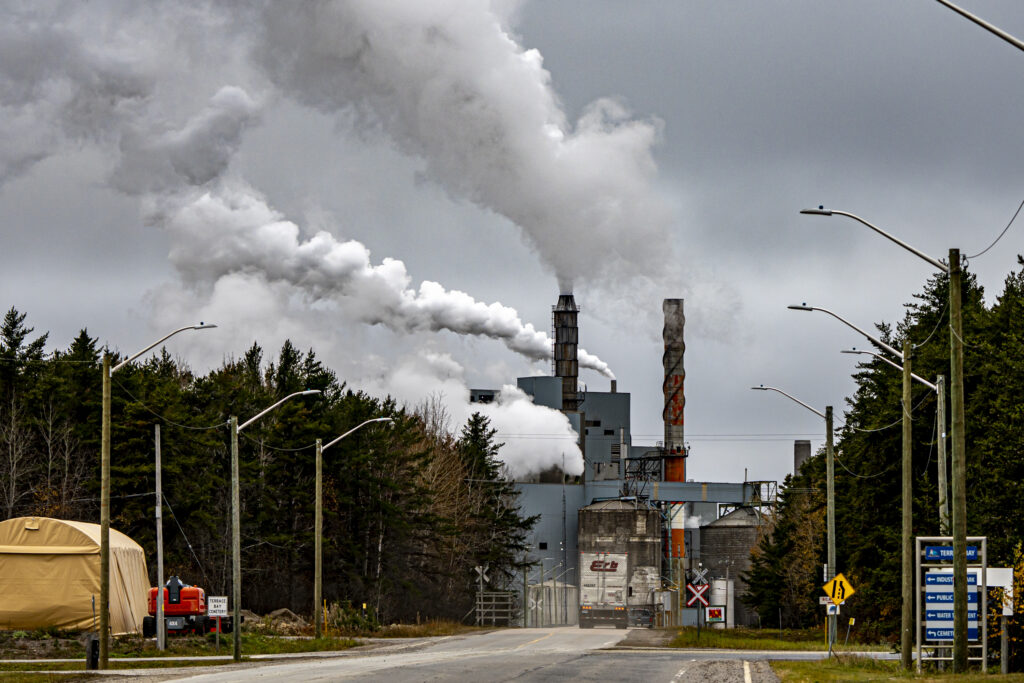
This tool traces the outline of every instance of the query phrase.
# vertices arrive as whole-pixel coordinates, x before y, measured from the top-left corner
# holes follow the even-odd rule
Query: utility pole
[[[902,437],[902,558],[901,566],[902,588],[901,643],[901,667],[908,672],[912,666],[913,590],[913,551],[911,543],[912,527],[912,444],[911,357],[912,346],[909,340],[904,340],[903,349],[903,374],[902,407],[903,416]]]
[[[946,418],[945,376],[940,374],[936,379],[938,435],[938,495],[940,535],[947,537],[950,533],[948,491],[946,439],[947,437]]]
[[[110,445],[111,401],[111,364],[109,352],[104,351],[102,362],[102,400],[101,423],[101,491],[100,514],[100,566],[99,669],[108,668],[109,646],[109,561],[110,557],[109,542],[110,512]]]
[[[837,574],[836,562],[835,533],[835,485],[833,435],[833,406],[826,406],[825,412],[826,430],[827,493],[827,558],[829,569],[830,579]],[[834,613],[828,616],[828,636],[830,647],[836,642],[837,617]]]
[[[322,610],[321,606],[322,598],[322,528],[323,524],[322,513],[322,440],[317,437],[316,442],[315,471],[315,535],[316,539],[315,548],[314,611],[315,637],[319,639],[322,635]]]
[[[233,593],[232,597],[233,607],[233,660],[238,663],[241,659],[241,616],[240,612],[241,596],[240,536],[240,497],[238,433],[238,420],[237,416],[231,416],[229,420],[231,436],[231,467],[232,489],[232,577]]]
[[[156,535],[157,547],[157,581],[158,595],[156,603],[156,630],[157,648],[162,651],[166,649],[166,627],[164,617],[164,578],[162,512],[162,475],[161,452],[161,437],[160,424],[154,424],[155,453],[155,504]]]
[[[952,503],[954,622],[953,668],[955,674],[967,671],[967,609],[966,524],[966,476],[962,313],[961,306],[961,265],[959,249],[953,248],[949,250],[950,338],[951,358],[951,396],[952,428],[951,432],[952,460]]]

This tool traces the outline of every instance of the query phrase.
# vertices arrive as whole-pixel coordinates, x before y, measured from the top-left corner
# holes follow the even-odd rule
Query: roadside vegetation
[[[700,628],[699,636],[697,627],[686,627],[676,630],[676,634],[668,644],[671,648],[705,648],[767,650],[800,650],[825,651],[829,649],[822,629],[786,629],[782,631],[767,629],[718,629]],[[844,645],[841,637],[833,651],[886,651],[890,648],[887,644],[852,641]]]
[[[1024,682],[1024,674],[999,675],[990,673],[984,674],[979,671],[960,675],[925,671],[920,676],[913,672],[904,672],[899,669],[900,662],[896,660],[882,661],[861,657],[842,656],[832,659],[812,662],[800,661],[772,661],[771,667],[782,683],[818,683],[902,680],[910,680],[925,682],[954,680],[958,683],[971,683]]]
[[[224,364],[200,375],[165,351],[119,370],[111,386],[111,524],[143,546],[149,561],[151,585],[155,585],[156,547],[153,499],[153,424],[160,424],[164,472],[164,576],[175,575],[213,595],[229,595],[231,470],[228,416],[252,416],[291,393],[311,388],[323,391],[316,399],[290,401],[240,435],[239,451],[242,504],[243,567],[255,570],[245,587],[245,607],[261,613],[287,608],[309,620],[313,605],[315,441],[344,433],[366,420],[388,417],[391,425],[363,429],[331,448],[323,459],[323,533],[324,599],[350,603],[383,623],[464,618],[474,605],[476,566],[488,566],[492,589],[501,590],[522,577],[518,562],[534,519],[521,513],[516,490],[505,476],[494,429],[485,415],[450,416],[440,395],[411,407],[353,390],[314,353],[286,341],[275,356],[257,345],[225,352]],[[11,307],[0,317],[0,453],[0,520],[29,515],[74,520],[98,520],[102,345],[84,329],[66,347],[47,354],[48,333],[36,334],[26,314]]]
[[[962,288],[966,430],[966,484],[968,527],[973,535],[986,536],[989,567],[1016,567],[1016,595],[1024,594],[1024,462],[1024,432],[1020,428],[1024,376],[1024,258],[1018,256],[1018,267],[1004,279],[1002,291],[988,298],[973,274],[965,271]],[[847,399],[835,445],[835,489],[836,565],[857,591],[844,604],[840,623],[853,616],[863,639],[898,641],[900,618],[901,509],[900,486],[902,374],[878,359],[859,363],[854,375],[857,391]],[[821,623],[825,612],[818,602],[826,553],[826,462],[820,451],[780,485],[777,508],[753,554],[751,569],[743,574],[749,588],[742,599],[757,610],[763,623],[798,628]],[[914,344],[913,371],[930,380],[950,373],[948,276],[932,277],[905,307],[903,319],[875,325],[879,338],[897,349],[907,340]],[[938,535],[936,396],[932,389],[913,385],[913,520],[915,535]],[[1024,670],[1024,618],[1019,604],[1009,622],[1012,669]],[[994,624],[999,602],[990,594],[990,623]]]

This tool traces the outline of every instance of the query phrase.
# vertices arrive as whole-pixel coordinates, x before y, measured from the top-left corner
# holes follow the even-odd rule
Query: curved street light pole
[[[966,473],[963,356],[963,340],[961,299],[962,279],[960,249],[950,248],[948,264],[943,264],[852,213],[825,209],[820,207],[801,211],[804,215],[839,215],[851,218],[863,224],[924,260],[949,277],[950,343],[950,383],[952,467],[952,521],[954,620],[953,671],[957,673],[967,671],[967,609],[966,524]]]
[[[1024,43],[1010,34],[1002,30],[990,23],[946,0],[937,0],[937,1],[964,17],[989,31],[1000,38],[1021,50],[1024,50]]]
[[[901,664],[905,670],[909,670],[912,664],[911,653],[911,641],[913,617],[913,590],[908,587],[912,585],[913,550],[911,540],[912,529],[911,432],[911,406],[909,398],[911,389],[911,347],[905,340],[903,353],[859,328],[832,311],[804,304],[788,306],[791,310],[820,311],[826,313],[855,330],[902,361],[903,377],[902,420],[903,424],[901,461],[902,465],[901,498],[901,584],[902,588],[901,631]],[[831,215],[838,212],[827,212],[820,209],[802,212],[820,215]]]
[[[354,432],[371,423],[384,422],[394,423],[394,419],[387,417],[381,417],[365,421],[323,446],[321,438],[316,440],[315,477],[315,552],[314,611],[315,637],[319,639],[322,635],[323,623],[323,614],[321,606],[322,596],[322,529],[323,525],[322,502],[322,451],[337,443]]]
[[[898,370],[903,372],[903,366],[877,353],[870,351],[857,349],[855,348],[848,350],[841,350],[840,352],[846,354],[855,354],[870,355]],[[916,374],[911,373],[911,378],[926,386],[934,392],[938,391],[938,385],[931,382]]]
[[[173,331],[112,367],[110,353],[105,349],[102,360],[101,429],[101,490],[100,513],[100,559],[99,660],[99,670],[108,668],[109,650],[109,607],[110,549],[109,538],[110,516],[110,464],[111,380],[112,374],[140,356],[177,334],[189,330],[214,329],[217,325],[201,323],[183,327]],[[159,621],[157,625],[161,629]]]
[[[828,576],[826,581],[836,576],[835,521],[835,492],[833,432],[833,406],[826,406],[825,414],[784,391],[775,387],[761,385],[756,387],[751,387],[752,390],[771,391],[777,392],[814,413],[825,420],[826,432],[827,503],[827,548]],[[828,615],[828,630],[829,648],[830,654],[836,638],[836,614]]]
[[[232,523],[232,603],[233,659],[237,662],[241,660],[241,607],[241,558],[240,535],[240,490],[238,433],[260,418],[294,397],[320,394],[321,390],[305,390],[288,395],[240,425],[236,416],[230,416],[229,421],[231,450],[232,503],[231,507]]]
[[[823,308],[808,305],[804,303],[799,305],[790,305],[786,307],[791,310],[810,311],[819,311],[827,314],[838,320],[888,352],[899,359],[903,361],[903,354],[895,348],[872,335],[830,310]]]

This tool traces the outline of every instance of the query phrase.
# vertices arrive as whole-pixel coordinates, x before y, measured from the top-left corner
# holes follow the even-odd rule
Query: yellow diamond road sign
[[[837,606],[854,594],[855,590],[845,577],[841,573],[823,586],[825,592],[831,601]]]

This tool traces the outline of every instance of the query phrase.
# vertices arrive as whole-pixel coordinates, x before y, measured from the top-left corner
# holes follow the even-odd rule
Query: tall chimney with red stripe
[[[684,440],[684,410],[685,402],[684,385],[685,373],[683,361],[685,348],[684,337],[685,318],[683,309],[684,299],[664,299],[663,304],[664,325],[663,332],[664,351],[663,358],[664,377],[663,388],[664,406],[663,411],[664,433],[663,449],[664,457],[664,481],[686,481],[686,463],[687,451]]]

